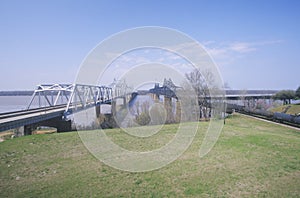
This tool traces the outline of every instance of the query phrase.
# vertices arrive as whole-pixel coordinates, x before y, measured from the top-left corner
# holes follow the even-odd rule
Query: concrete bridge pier
[[[129,99],[128,101],[126,97],[122,97],[123,100],[121,105],[122,107],[120,108],[126,108],[127,103],[125,102],[129,101]]]
[[[25,125],[24,128],[24,135],[32,135],[32,131],[36,130],[37,128],[37,126],[35,125]]]
[[[68,132],[73,130],[71,120],[67,121],[66,121],[59,117],[55,118],[54,118],[36,123],[34,124],[26,125],[22,127],[21,127],[17,130],[18,135],[32,135],[32,132],[38,128],[38,127],[43,126],[48,127],[52,127],[57,129],[57,132]]]
[[[16,129],[15,130],[15,135],[16,137],[20,137],[26,135],[32,135],[32,131],[36,130],[37,126],[35,125],[24,125],[26,126],[19,127]]]
[[[153,100],[154,100],[155,103],[159,102],[159,95],[154,93],[151,94]]]
[[[67,121],[62,120],[58,121],[55,125],[51,126],[57,129],[57,132],[68,132],[73,130],[72,127],[72,125],[71,120]]]
[[[24,126],[20,127],[19,127],[15,129],[14,135],[17,137],[18,137],[24,136]]]
[[[112,116],[115,116],[116,114],[117,108],[116,110],[117,107],[116,102],[114,99],[111,103],[111,112]]]
[[[99,118],[101,114],[101,105],[99,104],[100,105],[96,105],[95,108],[96,113],[96,117]]]
[[[172,110],[172,97],[164,96],[164,106],[166,110],[167,115],[166,119],[166,123],[170,123],[174,122],[174,118]]]
[[[181,104],[179,100],[177,100],[176,103],[176,109],[175,122],[177,123],[181,122]]]

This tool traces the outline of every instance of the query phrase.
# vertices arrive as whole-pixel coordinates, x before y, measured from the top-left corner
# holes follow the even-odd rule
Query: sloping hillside
[[[270,111],[275,112],[280,112],[294,115],[297,114],[299,114],[300,112],[300,104],[291,104],[289,105],[285,105],[270,109]]]
[[[90,154],[84,146],[76,132],[55,134],[33,135],[0,142],[0,187],[1,197],[147,197],[239,197],[297,197],[300,193],[300,131],[245,117],[241,115],[234,115],[227,119],[225,127],[216,144],[209,154],[203,158],[199,158],[199,149],[208,126],[208,122],[201,123],[197,134],[192,144],[186,152],[174,162],[158,170],[142,173],[134,173],[117,170],[104,164]],[[161,131],[149,138],[136,138],[118,129],[107,130],[106,134],[117,144],[130,150],[151,150],[163,146],[173,138],[179,125],[165,125]]]

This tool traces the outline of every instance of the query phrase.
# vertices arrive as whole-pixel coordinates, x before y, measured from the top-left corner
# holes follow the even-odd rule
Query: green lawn
[[[123,197],[253,197],[300,197],[300,131],[245,117],[237,114],[227,119],[222,133],[217,143],[210,153],[203,158],[198,158],[198,152],[208,124],[203,122],[191,146],[178,160],[158,170],[144,173],[133,173],[117,170],[105,165],[92,156],[83,145],[77,133],[73,132],[56,134],[33,135],[10,140],[0,143],[0,197]],[[119,129],[106,130],[107,134],[117,143],[129,149],[146,150],[160,147],[170,140],[176,131],[177,125],[166,125],[161,132],[150,138],[134,138],[124,133]]]
[[[284,112],[287,108],[287,112],[285,113],[294,115],[296,114],[299,114],[300,112],[300,104],[288,104],[290,105],[285,105],[270,109],[270,111],[275,112]]]

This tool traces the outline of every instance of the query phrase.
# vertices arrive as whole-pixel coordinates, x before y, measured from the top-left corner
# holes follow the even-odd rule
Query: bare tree
[[[196,94],[199,108],[199,118],[207,118],[211,115],[210,90],[208,84],[212,84],[213,80],[213,78],[212,74],[208,71],[207,71],[203,74],[197,69],[196,69],[190,73],[186,74],[186,77],[189,82],[193,88]]]

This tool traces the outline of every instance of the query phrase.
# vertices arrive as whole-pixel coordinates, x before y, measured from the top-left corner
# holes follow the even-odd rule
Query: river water
[[[13,111],[24,110],[28,105],[31,99],[31,96],[0,96],[0,113]],[[33,105],[36,106],[37,108],[37,105]]]
[[[0,96],[0,113],[15,111],[21,110],[25,110],[29,104],[32,96]],[[150,105],[153,104],[153,101],[151,97],[149,96],[139,95],[131,102],[130,106],[132,106],[136,112],[135,105],[137,102],[141,105],[146,102],[148,102]],[[34,108],[39,106],[37,101],[33,101],[35,102],[31,105],[31,108]],[[104,110],[104,111],[106,114],[108,110]]]
[[[138,114],[143,112],[145,107],[149,110],[153,108],[155,103],[151,96],[147,95],[138,95],[135,99],[131,101],[128,107],[128,113],[126,119],[122,118],[118,124],[122,125],[123,127],[127,127],[131,125],[126,122],[133,122]],[[31,100],[31,96],[0,96],[0,113],[10,112],[15,111],[21,110],[25,110],[29,104]],[[90,108],[83,111],[81,111],[70,116],[70,118],[75,120],[77,126],[83,126],[83,127],[92,125],[96,118],[96,112],[94,108]],[[111,114],[111,105],[101,105],[101,114]],[[30,108],[35,108],[39,107],[39,101],[34,101]],[[173,100],[172,110],[175,114],[175,100]],[[163,97],[159,97],[159,101],[163,108]],[[118,100],[117,99],[117,107],[122,104],[118,104]],[[159,117],[156,114],[155,117]]]

